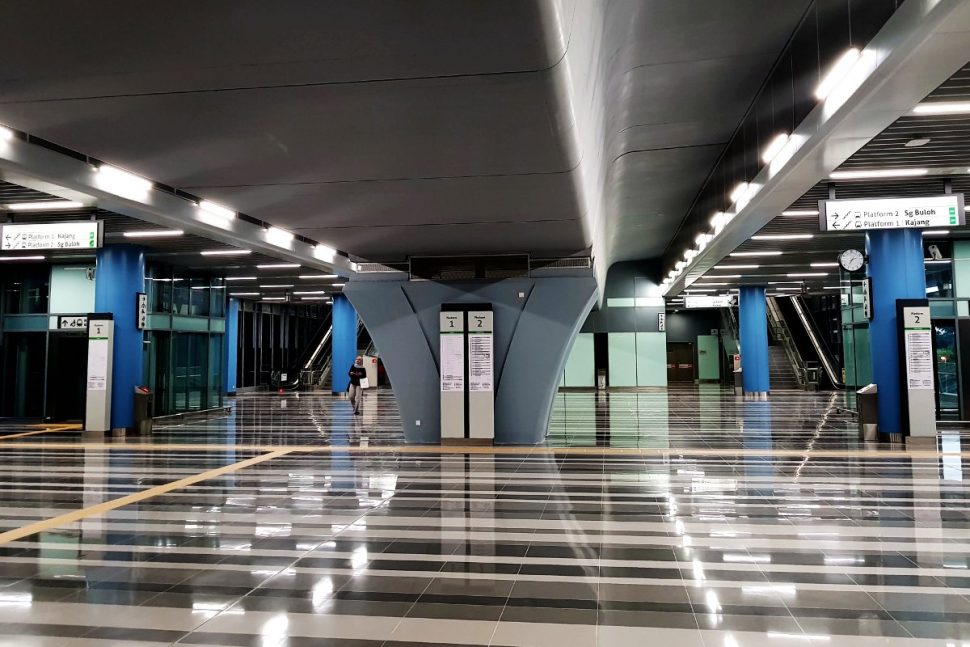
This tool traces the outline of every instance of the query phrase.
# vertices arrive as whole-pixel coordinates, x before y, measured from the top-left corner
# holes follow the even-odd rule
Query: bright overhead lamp
[[[262,297],[262,299],[260,300],[267,301],[282,301],[286,300],[286,297]]]
[[[784,253],[781,251],[754,251],[750,252],[733,252],[728,255],[734,257],[746,257],[769,256],[779,256]]]
[[[797,287],[775,287],[777,288],[772,288],[779,291],[801,291],[801,288]]]
[[[293,269],[301,267],[301,264],[291,263],[275,263],[271,264],[258,264],[255,266],[259,269]]]
[[[921,235],[927,236],[949,235],[950,230],[924,230]]]
[[[258,296],[261,294],[258,292],[232,292],[228,295],[231,296]]]
[[[240,249],[222,249],[220,250],[205,250],[200,252],[201,255],[206,256],[221,256],[244,255],[252,254],[252,250]]]
[[[332,286],[335,287],[342,287],[346,284],[344,283],[333,283]]]
[[[199,209],[207,213],[227,220],[235,218],[237,214],[235,211],[217,203],[207,200],[201,200],[198,204]]]
[[[970,112],[970,102],[951,102],[934,101],[930,102],[924,102],[919,104],[912,109],[913,114],[924,115],[966,114]]]
[[[709,278],[712,279],[738,278],[742,278],[743,275],[739,274],[725,274],[723,275],[711,275],[707,277],[700,277],[703,279]]]
[[[716,288],[709,288],[711,289],[703,288],[686,288],[684,292],[716,292],[719,290]]]
[[[329,262],[333,260],[337,253],[335,249],[326,245],[318,244],[314,248],[314,254],[316,257]]]
[[[814,262],[810,263],[810,267],[838,267],[838,262]]]
[[[259,277],[253,276],[232,276],[230,277],[225,277],[225,281],[242,281],[255,280]]]
[[[129,172],[107,164],[103,164],[97,168],[98,179],[105,189],[113,193],[126,197],[144,197],[153,186],[151,181]]]
[[[318,290],[314,291],[294,291],[293,294],[296,295],[324,295],[328,293],[323,290]]]
[[[258,286],[263,289],[282,289],[291,288],[295,286],[291,284],[271,285],[272,284],[262,285],[262,284]]]
[[[9,141],[13,138],[14,134],[13,130],[9,128],[4,126],[0,126],[0,141]]]
[[[848,289],[852,289],[847,286],[822,286],[822,289],[837,290]]]
[[[338,275],[332,274],[320,274],[318,275],[300,275],[299,278],[303,280],[313,280],[318,279],[322,280],[333,279],[338,278]]]
[[[676,263],[675,264],[675,270],[682,270],[687,265],[687,261],[681,260]]]
[[[726,286],[731,285],[731,283],[725,282],[707,282],[698,285],[709,286]],[[725,278],[723,277],[710,277],[713,278]],[[700,277],[701,279],[706,278],[704,277]]]
[[[36,255],[32,256],[0,256],[0,262],[27,261],[42,261],[46,259],[46,257],[42,255]]]
[[[821,277],[828,276],[828,273],[822,272],[803,272],[799,273],[789,273],[785,276],[792,277]]]
[[[879,169],[857,170],[834,171],[829,174],[830,179],[839,180],[868,179],[880,179],[922,176],[928,174],[929,170],[925,168],[902,168],[900,169]]]
[[[859,59],[860,55],[860,49],[852,47],[842,54],[842,55],[828,71],[817,86],[815,92],[816,99],[823,100],[829,96],[841,81],[847,76],[849,72]]]
[[[167,237],[175,237],[184,235],[184,230],[145,230],[143,231],[128,231],[123,233],[123,236],[127,238],[144,238]]]
[[[742,182],[737,185],[730,194],[730,198],[732,203],[736,203],[740,201],[747,193],[750,185],[746,182]]]
[[[286,247],[291,244],[295,237],[294,233],[272,226],[266,229],[265,234],[267,241],[276,246]]]
[[[301,297],[301,300],[306,301],[321,301],[328,300],[328,298],[323,296],[312,296],[308,297]]]
[[[69,200],[57,200],[53,201],[43,201],[16,203],[12,203],[3,205],[6,209],[13,211],[38,211],[59,210],[76,209],[85,207],[81,202]]]
[[[762,153],[762,159],[764,163],[769,164],[778,155],[788,142],[789,138],[789,133],[781,133],[774,137]]]
[[[756,235],[751,237],[751,240],[793,240],[810,239],[815,236],[812,234],[767,234],[763,235]]]
[[[792,217],[812,216],[816,216],[819,214],[818,210],[806,209],[800,210],[786,210],[782,212],[781,216]]]
[[[761,266],[757,264],[735,264],[733,265],[720,265],[714,266],[713,270],[723,270],[746,269],[757,269]]]

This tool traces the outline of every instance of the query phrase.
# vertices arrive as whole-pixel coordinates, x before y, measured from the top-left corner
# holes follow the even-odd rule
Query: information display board
[[[103,243],[103,221],[86,220],[54,223],[24,223],[0,225],[0,251],[31,251],[77,249],[99,249]]]
[[[881,229],[954,227],[965,225],[964,196],[961,192],[935,196],[904,198],[852,199],[819,200],[819,227],[821,231],[852,231]]]
[[[139,292],[136,297],[136,328],[139,330],[144,330],[147,328],[148,316],[148,303],[147,294]],[[285,376],[282,380],[286,380]]]
[[[440,392],[441,438],[464,438],[465,431],[465,311],[441,311],[439,321]]]
[[[113,338],[113,321],[109,315],[88,315],[88,353],[86,381],[85,431],[95,431],[100,432],[109,431],[110,427]]]
[[[935,358],[933,348],[933,334],[930,309],[926,302],[900,300],[897,304],[897,314],[902,336],[900,367],[902,375],[902,394],[905,399],[909,435],[917,437],[936,437],[935,369]]]
[[[469,414],[468,418],[469,428],[468,438],[476,439],[494,439],[494,384],[493,317],[492,311],[468,311],[468,336]]]

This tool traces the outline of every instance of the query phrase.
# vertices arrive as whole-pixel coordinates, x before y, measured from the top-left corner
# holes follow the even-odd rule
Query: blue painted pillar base
[[[114,335],[111,400],[111,429],[115,431],[131,429],[134,424],[134,388],[143,383],[143,332],[136,327],[137,294],[145,291],[145,262],[142,248],[131,245],[111,245],[98,250],[96,265],[95,296],[95,311],[101,313],[112,313],[114,321]]]
[[[357,337],[358,319],[357,312],[344,294],[335,294],[333,298],[332,315],[332,332],[331,336],[332,352],[331,372],[333,393],[343,393],[349,390],[349,378],[347,374],[357,355]]]
[[[869,337],[872,372],[878,391],[879,433],[885,436],[903,433],[899,346],[896,316],[896,299],[925,299],[925,272],[921,230],[913,229],[892,230],[874,230],[866,233],[866,250],[868,257],[867,275],[872,279],[871,304],[873,318],[869,324]]]
[[[766,399],[770,390],[767,317],[766,306],[766,290],[764,286],[741,286],[740,291],[739,308],[740,348],[743,392],[746,399]]]
[[[224,364],[225,394],[230,395],[235,394],[237,387],[238,345],[238,330],[240,303],[238,299],[230,298],[227,305],[224,341]]]

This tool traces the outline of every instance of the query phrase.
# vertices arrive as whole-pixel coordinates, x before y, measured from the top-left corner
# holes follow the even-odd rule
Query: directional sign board
[[[935,196],[904,198],[826,200],[819,201],[819,223],[821,231],[852,231],[882,229],[951,227],[965,225],[964,198],[962,193]]]
[[[731,307],[735,305],[735,298],[733,295],[713,296],[694,296],[686,295],[684,303],[685,307],[689,309],[696,308],[716,308]]]
[[[0,225],[0,250],[11,251],[61,250],[68,249],[92,249],[101,248],[103,241],[103,221],[87,221],[48,223],[8,224]]]

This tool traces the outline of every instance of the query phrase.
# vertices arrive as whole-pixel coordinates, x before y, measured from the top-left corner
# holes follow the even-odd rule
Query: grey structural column
[[[439,359],[438,332],[440,307],[444,303],[491,303],[494,315],[495,391],[495,443],[500,444],[537,444],[545,438],[554,398],[572,341],[595,302],[596,286],[591,275],[511,279],[495,282],[457,282],[352,280],[343,288],[378,347],[399,405],[407,442],[431,444],[440,442],[439,409]]]

